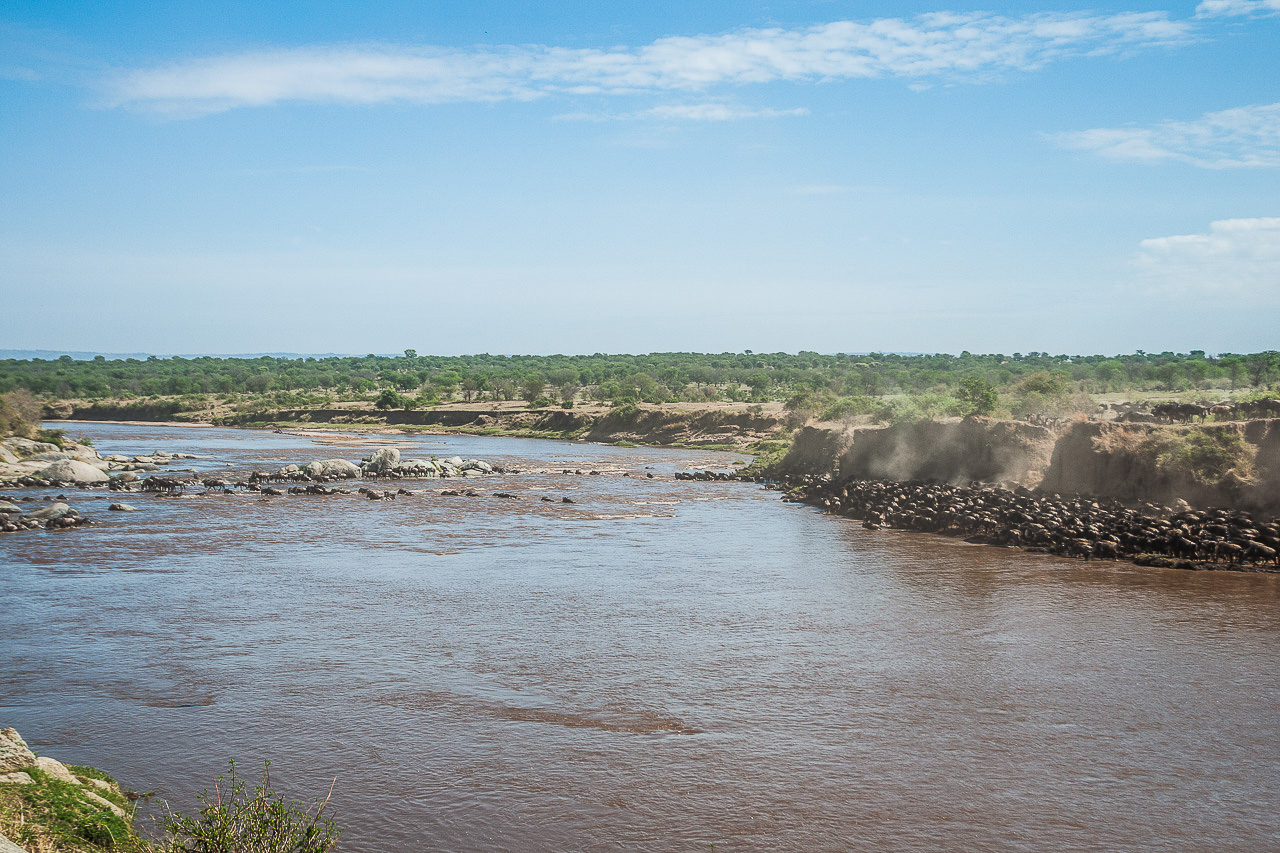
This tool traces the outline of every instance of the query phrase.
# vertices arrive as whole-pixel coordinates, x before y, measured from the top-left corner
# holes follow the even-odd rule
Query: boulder
[[[71,460],[74,457],[70,454],[62,451],[51,451],[47,452],[37,453],[28,457],[28,461],[40,461],[48,463]]]
[[[113,503],[108,506],[108,511],[129,512],[134,512],[139,511],[134,506],[122,503]]]
[[[25,772],[19,771],[15,771],[10,773],[0,773],[0,784],[32,784],[35,782],[30,775]]]
[[[130,471],[124,471],[111,476],[111,479],[116,481],[128,483],[139,481],[139,478],[137,474]]]
[[[21,508],[14,504],[6,501],[0,501],[0,513],[21,514],[22,512]]]
[[[0,773],[19,771],[35,766],[36,758],[25,742],[13,728],[0,729]]]
[[[71,482],[82,484],[105,483],[110,479],[103,471],[87,463],[77,460],[65,460],[55,462],[39,470],[35,475],[41,479]]]
[[[462,471],[477,471],[484,474],[493,474],[493,469],[489,463],[479,460],[466,460],[459,466]]]
[[[24,457],[39,453],[60,451],[58,446],[51,443],[34,441],[29,439],[17,437],[4,438],[4,444],[15,454],[20,457]]]
[[[0,464],[12,464],[19,461],[19,457],[3,444],[0,444]]]
[[[122,463],[127,463],[131,461],[130,457],[118,454],[110,454],[101,458],[109,462]]]
[[[127,820],[127,815],[125,811],[115,804],[103,797],[91,791],[82,791],[82,796],[91,801],[108,809],[114,813],[119,817]]]
[[[400,462],[400,451],[395,448],[388,447],[377,450],[367,459],[362,467],[367,473],[383,473],[397,467]]]
[[[437,476],[439,473],[439,468],[434,462],[427,460],[402,460],[399,467],[403,471],[419,476]]]
[[[351,479],[359,477],[361,473],[360,467],[345,459],[328,459],[313,461],[306,466],[307,473],[313,477],[335,477],[347,479]]]
[[[444,460],[445,463],[455,468],[461,469],[464,461],[461,457],[455,456]]]
[[[34,511],[28,514],[27,518],[45,522],[68,515],[78,514],[76,510],[72,509],[68,504],[62,502],[58,502],[39,510]]]
[[[50,757],[42,756],[35,759],[35,767],[51,777],[60,781],[78,785],[83,784],[60,762]]]

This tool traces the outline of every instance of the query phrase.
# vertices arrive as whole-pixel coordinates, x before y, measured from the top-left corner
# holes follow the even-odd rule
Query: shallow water
[[[99,527],[0,536],[0,725],[14,725],[40,753],[98,767],[185,810],[233,757],[250,775],[269,757],[276,786],[301,799],[324,794],[336,776],[331,811],[346,829],[342,850],[905,850],[1280,850],[1280,575],[1181,572],[1057,559],[902,532],[870,532],[746,483],[673,482],[671,473],[696,464],[727,468],[730,454],[471,437],[367,437],[361,445],[318,446],[313,438],[234,430],[93,424],[71,426],[106,452],[184,451],[215,457],[186,464],[208,472],[340,456],[354,460],[387,440],[410,456],[459,454],[517,466],[523,473],[465,483],[480,492],[509,491],[520,499],[440,497],[450,480],[404,484],[420,494],[380,503],[354,496],[261,498],[247,496],[125,497],[140,513],[107,513],[104,493],[66,493]]]

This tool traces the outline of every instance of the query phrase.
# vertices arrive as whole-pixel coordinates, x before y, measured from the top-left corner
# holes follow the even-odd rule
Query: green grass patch
[[[26,848],[59,851],[121,851],[125,853],[145,853],[151,849],[134,831],[131,819],[120,817],[107,807],[88,798],[85,793],[91,792],[114,802],[131,815],[132,807],[120,794],[90,785],[82,786],[60,781],[34,767],[24,771],[34,780],[33,784],[0,786],[0,826],[14,842]],[[86,775],[89,768],[77,767],[72,771]]]

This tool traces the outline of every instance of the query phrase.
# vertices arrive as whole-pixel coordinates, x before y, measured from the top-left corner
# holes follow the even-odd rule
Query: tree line
[[[783,401],[807,394],[825,398],[857,398],[944,393],[982,407],[989,394],[1037,382],[1088,394],[1133,390],[1179,392],[1220,388],[1262,388],[1280,380],[1280,352],[1208,355],[1202,351],[1079,356],[1041,352],[1002,354],[794,353],[674,353],[523,356],[492,355],[432,356],[409,350],[398,356],[377,355],[311,358],[127,358],[0,360],[0,394],[22,389],[45,399],[107,400],[194,395],[267,395],[300,403],[311,397],[376,399],[380,396],[413,406],[449,400],[636,401],[655,403],[678,401]]]

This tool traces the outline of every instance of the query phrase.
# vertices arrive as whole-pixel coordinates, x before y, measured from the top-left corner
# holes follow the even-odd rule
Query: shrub
[[[19,389],[0,396],[0,435],[14,434],[23,437],[31,437],[41,419],[42,407],[32,394],[24,389]]]
[[[65,431],[58,429],[39,429],[34,436],[35,440],[56,445],[60,449],[65,449]]]
[[[870,414],[875,410],[875,401],[868,397],[863,396],[840,397],[827,405],[821,410],[820,419],[826,421],[842,420],[859,415]]]
[[[641,411],[634,398],[628,397],[624,397],[613,404],[610,411],[609,416],[612,420],[621,422],[632,421],[638,417]]]
[[[207,790],[198,797],[204,805],[198,816],[190,817],[173,812],[162,822],[169,852],[173,853],[324,853],[336,845],[340,832],[337,826],[323,815],[330,796],[304,807],[285,800],[270,789],[269,762],[264,766],[262,781],[250,791],[246,781],[238,776],[232,760],[229,778],[218,777],[212,794]]]
[[[1242,480],[1251,474],[1254,450],[1239,433],[1229,429],[1207,429],[1193,428],[1185,431],[1154,431],[1144,439],[1139,449],[1160,471],[1173,476],[1184,475],[1199,485],[1216,485],[1232,472]]]
[[[380,410],[399,409],[406,409],[413,405],[411,401],[399,393],[392,389],[384,389],[380,393],[375,402],[375,408]]]

